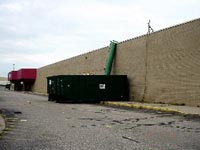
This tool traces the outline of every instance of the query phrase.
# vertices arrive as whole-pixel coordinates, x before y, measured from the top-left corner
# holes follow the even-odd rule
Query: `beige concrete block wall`
[[[64,75],[71,74],[69,75],[90,74],[95,74],[97,75],[104,74],[104,69],[106,61],[106,58],[108,54],[108,47],[106,47],[104,48],[75,57],[58,62],[57,63],[42,67],[37,70],[37,78],[32,89],[33,92],[46,93],[47,93],[47,82],[46,77],[56,75]]]
[[[176,26],[153,33],[152,34],[139,37],[118,43],[116,55],[113,65],[112,74],[127,74],[129,79],[130,91],[130,100],[135,101],[157,102],[168,103],[192,105],[195,106],[200,105],[200,19],[199,19]],[[46,78],[47,76],[63,74],[84,74],[88,73],[93,74],[104,74],[104,69],[108,53],[108,47],[106,47],[101,49],[53,64],[39,68],[37,72],[37,78],[32,91],[44,93],[47,93],[46,84]]]
[[[195,105],[200,105],[200,19],[194,21],[161,31],[150,35],[148,39],[148,49],[147,88],[147,92],[145,97],[145,101],[152,102],[161,102],[178,104]]]
[[[142,101],[142,99],[144,91],[144,87],[145,81],[144,82],[145,76],[145,58],[144,60],[145,52],[145,36],[142,36],[137,38],[122,42],[117,45],[117,50],[115,60],[113,66],[113,74],[124,74],[128,75],[130,90],[130,100],[138,101]]]

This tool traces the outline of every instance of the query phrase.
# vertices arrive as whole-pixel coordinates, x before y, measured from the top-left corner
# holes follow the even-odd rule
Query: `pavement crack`
[[[120,124],[125,124],[121,121],[115,120],[112,120],[112,122]]]
[[[81,125],[81,127],[87,127],[87,125]]]
[[[80,120],[95,120],[92,118],[77,118]]]
[[[21,114],[23,113],[19,111],[15,111],[14,114]]]
[[[141,143],[139,141],[135,140],[130,137],[122,136],[122,138],[132,141],[134,141],[136,143]]]
[[[144,126],[153,126],[158,124],[137,124],[137,127]]]

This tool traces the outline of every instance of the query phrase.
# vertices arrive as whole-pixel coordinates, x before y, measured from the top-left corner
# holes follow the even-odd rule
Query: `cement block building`
[[[200,18],[192,21],[168,28],[146,35],[141,36],[118,43],[117,48],[116,55],[113,63],[112,74],[119,75],[128,75],[130,90],[130,101],[139,101],[159,103],[184,104],[194,106],[200,106]],[[99,75],[104,74],[104,70],[109,49],[108,46],[100,49],[68,59],[42,67],[37,70],[37,77],[32,89],[33,92],[43,93],[47,93],[47,85],[46,77],[56,75],[77,74],[92,74]]]

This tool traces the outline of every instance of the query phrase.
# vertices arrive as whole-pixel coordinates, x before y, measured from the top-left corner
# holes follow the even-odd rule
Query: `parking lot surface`
[[[0,149],[3,150],[70,150],[132,150],[136,149],[163,150],[171,149],[178,150],[200,150],[200,118],[187,118],[171,114],[141,110],[115,108],[113,107],[108,107],[98,104],[61,104],[47,101],[47,97],[28,94],[20,92],[8,91],[1,88],[0,93],[0,111],[5,116],[6,122],[6,128],[0,138]]]

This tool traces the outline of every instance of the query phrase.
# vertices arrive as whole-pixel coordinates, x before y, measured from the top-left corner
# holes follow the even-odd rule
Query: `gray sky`
[[[68,58],[97,49],[103,47],[108,46],[110,40],[121,41],[142,35],[147,33],[147,23],[150,18],[151,20],[151,25],[155,31],[174,25],[195,19],[200,17],[200,0],[0,0],[0,76],[7,76],[7,73],[12,70],[12,64],[15,64],[15,69],[17,70],[21,68],[36,67],[37,68]]]

